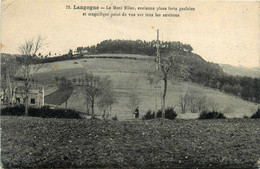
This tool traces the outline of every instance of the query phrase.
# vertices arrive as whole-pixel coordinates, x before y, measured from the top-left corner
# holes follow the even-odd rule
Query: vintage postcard
[[[112,0],[1,0],[1,85],[0,89],[1,105],[1,168],[8,168],[260,168],[260,12],[260,1],[178,1],[166,0],[160,1]]]

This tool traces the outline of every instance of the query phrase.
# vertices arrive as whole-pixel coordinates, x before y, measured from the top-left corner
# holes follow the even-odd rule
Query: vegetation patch
[[[46,106],[45,106],[41,108],[29,108],[28,115],[33,117],[52,118],[63,118],[76,119],[80,119],[82,118],[81,114],[83,113],[74,110],[68,109],[60,109],[62,108],[56,109],[51,109],[50,107]],[[15,107],[8,107],[1,109],[1,116],[24,116],[25,108],[24,106],[17,106]]]
[[[255,113],[250,117],[253,118],[260,118],[260,108],[259,108],[256,113]]]
[[[156,115],[156,118],[161,118],[162,116],[162,110],[158,110],[155,116],[155,111],[151,112],[153,111],[149,110],[147,112],[142,118],[144,120],[154,119]],[[175,108],[169,107],[165,109],[165,118],[168,119],[172,120],[176,118],[177,116],[177,114],[174,109]]]
[[[210,112],[204,111],[201,113],[200,112],[199,119],[225,119],[226,118],[222,113],[215,111]]]

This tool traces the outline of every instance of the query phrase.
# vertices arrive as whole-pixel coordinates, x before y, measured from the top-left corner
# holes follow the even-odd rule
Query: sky
[[[10,0],[2,0],[1,7],[1,52],[17,54],[19,46],[24,43],[26,39],[34,38],[40,35],[46,38],[47,45],[41,49],[41,53],[46,54],[49,52],[60,54],[68,53],[69,49],[75,50],[76,47],[94,45],[106,39],[120,39],[135,40],[139,39],[149,41],[156,39],[156,30],[160,29],[160,40],[167,41],[179,41],[183,43],[190,44],[194,50],[193,52],[198,54],[208,61],[212,62],[229,64],[237,66],[254,67],[260,67],[260,2],[254,1],[247,2],[227,1],[196,1],[192,2],[184,1],[173,1],[165,0],[160,2],[156,1],[132,1],[116,0],[112,1],[78,0]],[[88,10],[77,10],[73,9],[73,5],[82,6],[98,6],[100,7],[113,6],[154,7],[175,7],[180,8],[191,7],[196,9],[192,11],[147,11],[99,10],[96,12],[119,13],[156,13],[165,14],[170,13],[179,14],[179,17],[121,17],[97,17],[83,16],[84,12],[92,12]],[[72,9],[66,9],[66,5],[70,5]]]

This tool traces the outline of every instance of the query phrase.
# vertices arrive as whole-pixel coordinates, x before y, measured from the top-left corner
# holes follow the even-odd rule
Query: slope
[[[43,82],[52,86],[55,81],[55,76],[64,76],[68,78],[76,78],[82,76],[86,72],[92,72],[96,75],[105,76],[109,76],[113,83],[115,93],[118,100],[118,104],[114,105],[112,111],[112,116],[117,115],[119,119],[130,119],[134,117],[128,105],[129,101],[129,95],[133,92],[137,94],[140,99],[140,116],[144,115],[147,110],[151,109],[155,109],[156,90],[154,88],[146,79],[146,70],[153,68],[151,61],[145,60],[115,59],[97,58],[85,59],[50,63],[49,67],[37,75],[37,81]],[[179,82],[175,81],[170,83],[167,95],[167,106],[176,106],[176,111],[179,113],[178,118],[195,118],[198,114],[180,114],[180,108],[177,106],[179,101],[178,100],[180,95],[186,92],[188,88],[193,88],[206,94],[208,98],[212,98],[218,103],[218,110],[224,113],[228,117],[242,117],[245,115],[249,116],[257,110],[257,105],[253,103],[241,100],[240,98],[212,89],[188,82]],[[76,110],[85,111],[83,88],[76,81],[74,90],[68,101],[68,107]],[[157,105],[160,107],[160,100],[158,97]]]

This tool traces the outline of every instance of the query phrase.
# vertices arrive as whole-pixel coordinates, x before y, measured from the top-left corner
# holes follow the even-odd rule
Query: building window
[[[35,104],[35,99],[31,99],[31,104]]]

